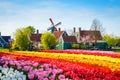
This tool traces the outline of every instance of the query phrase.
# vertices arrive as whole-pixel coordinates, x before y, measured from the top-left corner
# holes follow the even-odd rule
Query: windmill
[[[49,27],[47,30],[49,31],[50,29],[52,34],[53,33],[57,26],[62,24],[61,23],[61,22],[58,23],[54,25],[54,23],[52,19],[51,18],[49,19],[52,25],[52,27]]]

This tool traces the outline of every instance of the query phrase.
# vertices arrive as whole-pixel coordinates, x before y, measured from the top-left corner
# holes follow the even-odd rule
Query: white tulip
[[[23,80],[23,79],[19,77],[18,80]]]
[[[26,75],[22,75],[23,80],[26,80]]]
[[[12,80],[18,80],[14,77],[12,77]]]
[[[0,78],[2,75],[2,73],[0,73]]]

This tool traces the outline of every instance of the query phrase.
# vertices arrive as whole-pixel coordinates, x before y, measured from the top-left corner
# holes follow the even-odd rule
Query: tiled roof
[[[63,36],[63,41],[66,42],[77,42],[77,40],[75,36]]]
[[[98,40],[95,42],[97,42],[100,43],[98,42],[103,43],[107,41],[102,40]],[[96,40],[91,41],[94,43],[95,41]]]
[[[37,41],[41,42],[41,40],[40,39],[42,34],[33,34],[30,36],[30,40],[33,41]]]
[[[60,36],[65,32],[63,31],[54,31],[54,33],[53,33],[55,36],[57,40],[61,37]]]
[[[97,35],[97,39],[100,40],[102,37],[100,31],[87,30],[81,30],[80,32],[80,36],[83,37],[84,36],[88,36],[88,35],[92,37],[95,37],[93,36]]]

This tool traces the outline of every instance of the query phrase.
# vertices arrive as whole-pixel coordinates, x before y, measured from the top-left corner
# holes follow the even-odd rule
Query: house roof
[[[77,40],[75,36],[63,36],[63,41],[66,42],[77,42]]]
[[[41,42],[41,40],[40,39],[42,34],[33,34],[30,36],[30,40],[33,41],[37,41]]]
[[[102,37],[100,31],[88,30],[81,30],[79,33],[81,37],[89,35],[89,36],[94,37],[96,35],[97,35],[97,39],[100,40]]]
[[[4,41],[9,42],[9,41],[11,38],[11,36],[0,36]],[[1,39],[0,38],[0,40],[1,40]]]
[[[54,34],[56,39],[58,40],[60,37],[65,31],[54,31],[54,33],[52,34]]]

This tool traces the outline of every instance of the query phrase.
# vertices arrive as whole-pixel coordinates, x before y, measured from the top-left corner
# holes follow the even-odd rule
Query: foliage
[[[74,44],[76,43],[72,44],[72,49],[87,49],[89,48],[85,45],[81,44]]]
[[[35,28],[32,26],[28,26],[27,28],[26,26],[26,30],[25,28],[26,32],[27,32],[31,33],[29,35],[36,33],[35,32]]]
[[[17,29],[14,36],[15,36],[15,40],[14,40],[12,48],[14,49],[18,48],[17,49],[21,50],[25,50],[30,46],[31,42],[29,38],[30,37],[33,32],[34,34],[35,29],[33,28],[35,27],[30,26],[23,28],[21,28]]]
[[[104,40],[106,40],[109,46],[117,46],[115,45],[120,43],[120,37],[118,37],[114,35],[110,35],[106,34],[105,36],[104,34],[104,38],[103,36]]]
[[[80,45],[78,44],[74,44],[76,43],[72,44],[72,49],[79,49]]]
[[[87,46],[82,44],[81,46],[80,44],[80,49],[87,49]]]
[[[54,35],[54,34],[47,32],[41,36],[41,41],[43,49],[53,49],[57,44],[58,43]]]
[[[1,48],[0,47],[0,52],[9,52],[9,49]]]

